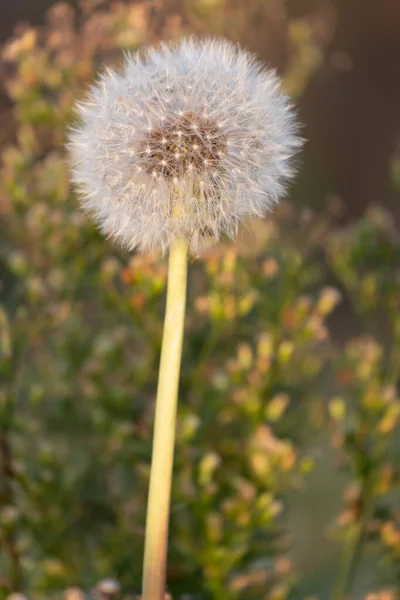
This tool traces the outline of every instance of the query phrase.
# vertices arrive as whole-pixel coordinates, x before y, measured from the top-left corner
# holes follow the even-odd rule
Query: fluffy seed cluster
[[[294,112],[287,97],[282,93],[279,80],[274,72],[263,69],[253,56],[225,41],[187,39],[176,45],[165,45],[134,56],[127,56],[121,73],[108,70],[92,87],[87,98],[76,107],[81,121],[70,133],[69,146],[72,164],[72,177],[81,193],[83,206],[95,215],[104,233],[115,238],[125,247],[144,251],[160,248],[165,251],[176,237],[185,237],[195,251],[209,239],[218,240],[223,232],[234,236],[240,222],[251,216],[262,216],[278,201],[293,173],[292,157],[301,146]]]

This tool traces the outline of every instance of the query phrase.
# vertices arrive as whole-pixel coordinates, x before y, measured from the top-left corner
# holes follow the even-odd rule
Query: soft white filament
[[[301,145],[294,113],[287,97],[282,93],[279,80],[273,71],[266,71],[252,55],[225,41],[187,39],[176,45],[162,45],[143,54],[127,57],[121,74],[109,70],[92,86],[87,99],[78,105],[80,124],[70,132],[69,148],[71,154],[73,179],[82,195],[83,206],[94,214],[105,234],[114,237],[125,247],[144,251],[160,248],[165,251],[176,237],[187,238],[194,250],[208,238],[218,239],[223,232],[233,237],[240,222],[251,215],[263,216],[279,199],[293,174],[292,157]]]

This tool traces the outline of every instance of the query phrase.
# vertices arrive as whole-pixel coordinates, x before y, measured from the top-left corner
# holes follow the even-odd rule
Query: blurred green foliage
[[[222,600],[329,597],[332,589],[339,600],[355,578],[354,597],[389,600],[400,595],[399,429],[400,405],[398,390],[400,359],[400,235],[389,215],[375,207],[361,221],[339,228],[332,213],[317,214],[283,203],[274,218],[251,224],[236,243],[227,242],[209,250],[191,263],[172,505],[168,584],[174,596]],[[7,91],[14,104],[15,139],[2,150],[0,215],[2,221],[0,339],[0,598],[21,589],[34,599],[57,597],[72,584],[89,591],[101,577],[115,576],[128,597],[139,593],[154,403],[163,318],[166,266],[163,256],[128,256],[103,239],[79,208],[70,186],[64,145],[66,128],[73,119],[72,106],[103,62],[116,64],[123,49],[134,49],[155,38],[148,4],[100,6],[100,2],[82,3],[79,21],[67,4],[54,7],[44,30],[25,29],[3,49]],[[318,514],[319,488],[333,477],[336,508],[344,496],[339,514],[333,508],[323,534],[342,547],[341,558],[328,552],[310,565],[303,557],[319,554],[299,533],[298,523]],[[285,85],[297,95],[320,55],[307,20],[289,24],[293,50]],[[170,38],[209,23],[210,11],[215,11],[217,28],[222,1],[203,0],[190,7],[187,23],[167,22],[166,30]],[[321,449],[330,444],[341,478],[325,464]],[[293,518],[305,489],[312,491],[307,509]],[[323,584],[316,579],[316,570],[326,573]],[[325,473],[313,480],[312,469]],[[65,597],[78,599],[77,589]]]

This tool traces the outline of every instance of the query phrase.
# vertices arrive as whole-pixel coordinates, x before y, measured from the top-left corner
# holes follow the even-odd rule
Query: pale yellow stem
[[[170,503],[175,437],[178,390],[182,348],[186,295],[187,263],[187,242],[179,239],[171,246],[169,258],[167,297],[157,394],[150,481],[146,525],[142,594],[142,600],[164,600],[165,591]]]

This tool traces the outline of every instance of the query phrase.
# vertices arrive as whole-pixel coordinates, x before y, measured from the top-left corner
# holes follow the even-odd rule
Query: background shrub
[[[285,201],[271,219],[250,225],[238,241],[211,248],[191,263],[174,482],[168,584],[173,595],[217,600],[327,597],[355,572],[354,598],[394,599],[400,591],[399,443],[400,291],[400,235],[392,214],[376,206],[348,224],[339,219],[337,199],[331,197],[324,212],[308,209],[303,179],[294,193],[303,199],[297,206]],[[128,596],[139,592],[153,413],[164,304],[166,265],[162,256],[130,256],[103,239],[79,209],[70,187],[64,145],[66,128],[74,119],[70,108],[103,63],[118,64],[122,50],[137,50],[142,44],[195,31],[229,35],[246,43],[243,15],[269,23],[275,3],[198,1],[184,5],[181,17],[149,3],[119,4],[82,1],[77,13],[67,4],[58,4],[49,13],[45,28],[23,28],[2,48],[5,88],[13,107],[13,130],[2,150],[0,205],[2,232],[0,244],[1,293],[0,324],[0,598],[21,589],[34,599],[56,597],[72,584],[89,592],[102,577],[115,576]],[[318,34],[318,21],[298,15],[284,24],[286,88],[298,98],[321,61],[327,38]],[[319,173],[308,174],[317,186]],[[393,186],[398,168],[393,160]]]

